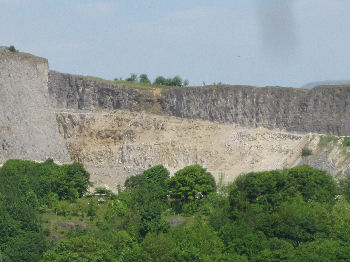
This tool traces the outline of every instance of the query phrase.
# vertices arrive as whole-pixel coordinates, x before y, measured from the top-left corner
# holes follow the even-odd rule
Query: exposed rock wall
[[[117,84],[113,84],[109,81],[99,80],[95,80],[92,78],[60,73],[53,71],[49,71],[49,92],[51,101],[54,107],[60,109],[76,109],[93,111],[122,109],[135,110],[146,110],[159,103],[160,95],[156,92],[128,87],[127,85]]]
[[[178,117],[213,121],[223,123],[233,123],[248,127],[256,127],[260,126],[271,129],[283,129],[288,131],[311,132],[340,135],[350,135],[350,85],[326,87],[317,87],[311,90],[291,88],[271,87],[257,88],[246,86],[232,86],[185,88],[176,88],[163,90],[155,89],[137,89],[122,85],[113,84],[109,82],[97,81],[86,77],[50,72],[49,79],[49,86],[50,94],[55,105],[60,108],[98,110],[105,110],[126,109],[136,111],[144,110]]]
[[[126,85],[87,77],[64,74],[48,70],[47,60],[29,55],[0,50],[0,163],[11,158],[19,158],[37,160],[44,160],[51,157],[60,162],[81,161],[92,174],[92,179],[96,184],[115,189],[117,184],[122,184],[126,178],[154,165],[163,164],[173,173],[186,166],[197,163],[203,165],[218,178],[222,173],[226,181],[231,181],[240,173],[290,167],[304,163],[327,171],[334,175],[342,175],[350,172],[350,149],[341,145],[341,138],[337,145],[324,143],[320,134],[350,135],[350,86],[318,87],[311,90],[273,87],[257,88],[246,86],[231,86],[163,89],[155,88],[133,88]],[[313,154],[308,157],[301,157],[301,150],[306,147],[312,150]]]
[[[285,168],[301,164],[307,164],[327,171],[335,175],[341,175],[350,171],[350,164],[340,152],[338,147],[325,144],[320,146],[321,135],[315,134],[301,134],[270,130],[263,128],[246,128],[228,124],[220,124],[207,121],[186,119],[122,110],[98,113],[76,111],[64,112],[58,112],[57,117],[60,132],[68,143],[68,149],[73,160],[83,162],[91,173],[96,186],[106,186],[115,191],[117,184],[122,184],[128,176],[136,174],[154,165],[161,164],[168,168],[172,174],[183,167],[197,163],[207,168],[218,179],[222,174],[225,182],[231,181],[241,173]],[[301,152],[304,147],[310,148],[314,153],[308,157],[302,157]]]
[[[33,160],[45,160],[50,157],[63,162],[70,161],[65,142],[59,134],[54,110],[49,106],[48,85],[48,60],[27,54],[17,53],[12,53],[4,49],[0,49],[0,153],[0,163],[11,158],[17,158]]]
[[[271,87],[257,88],[242,86],[229,86],[218,88],[208,88],[172,89],[167,92],[164,101],[164,105],[165,111],[172,115],[180,117],[201,119],[226,123],[234,123],[244,126],[249,126],[256,127],[260,126],[271,129],[284,129],[288,131],[310,132],[339,135],[350,135],[350,86],[326,87],[317,87],[310,90],[290,88]]]

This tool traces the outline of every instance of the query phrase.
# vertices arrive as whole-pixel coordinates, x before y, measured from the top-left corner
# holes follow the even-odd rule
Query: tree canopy
[[[349,261],[350,243],[350,228],[349,175],[337,183],[328,173],[304,165],[294,168],[243,174],[227,185],[217,187],[213,177],[206,169],[198,165],[184,167],[172,176],[164,166],[157,165],[127,179],[123,188],[118,186],[118,195],[105,188],[96,188],[95,193],[88,194],[89,174],[81,164],[58,165],[50,159],[42,163],[19,160],[9,160],[0,169],[0,256],[4,262],[39,261],[43,262],[88,261],[123,261],[127,262],[138,261],[267,261]]]

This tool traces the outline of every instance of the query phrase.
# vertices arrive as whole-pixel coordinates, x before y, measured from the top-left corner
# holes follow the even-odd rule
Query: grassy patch
[[[335,136],[329,135],[325,135],[327,136],[321,136],[320,140],[319,141],[319,146],[322,147],[329,146],[330,144],[335,145],[337,145],[340,138]]]
[[[346,147],[350,147],[350,137],[344,137],[342,143],[343,146]]]
[[[336,146],[341,150],[341,154],[345,157],[345,161],[349,160],[350,158],[350,151],[349,153],[350,147],[350,137],[342,137],[344,138],[328,135],[326,136],[321,136],[319,143],[319,146],[322,147],[329,146]]]
[[[87,76],[85,77],[89,79],[98,82],[111,85],[123,85],[134,88],[143,89],[153,89],[151,88],[164,89],[183,88],[189,88],[187,87],[173,86],[169,86],[153,84],[136,82],[121,80],[114,80],[116,81],[102,79],[102,78],[91,76]]]

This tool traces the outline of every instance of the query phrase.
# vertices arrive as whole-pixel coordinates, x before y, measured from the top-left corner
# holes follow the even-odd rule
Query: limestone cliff
[[[147,110],[176,117],[206,120],[224,123],[232,123],[248,127],[257,127],[261,126],[270,129],[283,129],[289,131],[310,132],[339,135],[350,135],[350,85],[336,86],[320,86],[310,90],[293,88],[271,87],[258,88],[247,86],[228,86],[180,88],[165,89],[161,90],[152,88],[144,89],[137,89],[107,81],[99,81],[86,77],[50,72],[49,79],[49,86],[50,94],[55,105],[60,108],[96,110],[107,110],[126,109],[136,111]]]
[[[70,161],[65,142],[59,134],[54,110],[49,106],[48,83],[48,60],[27,54],[10,52],[5,49],[0,49],[0,155],[0,163],[11,158],[18,158],[34,160],[45,160],[50,157],[60,161]]]
[[[258,88],[247,86],[224,86],[177,88],[134,87],[94,78],[60,73],[48,70],[47,60],[30,55],[0,50],[0,153],[0,164],[10,158],[19,158],[41,160],[51,157],[60,162],[81,161],[91,173],[96,186],[101,185],[114,189],[128,177],[154,165],[163,164],[173,173],[186,166],[197,163],[202,165],[214,174],[215,178],[223,177],[225,181],[230,181],[243,172],[258,171],[295,166],[305,163],[327,171],[336,176],[341,176],[350,172],[350,148],[342,145],[342,138],[328,135],[350,135],[350,86],[318,87],[310,90],[289,88],[271,87]],[[312,149],[312,155],[303,157],[301,153],[303,148]]]
[[[57,118],[60,132],[68,143],[68,149],[73,160],[83,162],[92,174],[92,178],[96,185],[106,186],[115,189],[117,184],[122,184],[128,176],[139,173],[152,166],[159,164],[165,165],[172,173],[186,166],[197,163],[207,168],[218,179],[222,175],[225,182],[231,181],[240,174],[249,171],[261,171],[295,166],[304,163],[327,171],[335,175],[340,175],[350,172],[350,163],[343,152],[344,148],[335,145],[326,141],[327,136],[316,134],[305,134],[286,132],[261,128],[248,128],[230,124],[221,124],[208,121],[186,119],[148,114],[144,112],[132,112],[124,110],[120,110],[113,112],[97,112],[67,111],[58,113]],[[303,148],[310,148],[313,152],[312,156],[302,157],[301,153]]]

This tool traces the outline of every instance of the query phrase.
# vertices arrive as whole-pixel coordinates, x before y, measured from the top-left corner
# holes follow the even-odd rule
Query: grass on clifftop
[[[88,79],[92,80],[106,84],[115,85],[125,85],[130,87],[143,89],[156,88],[170,89],[173,88],[186,88],[188,87],[171,86],[159,85],[153,84],[149,84],[137,82],[128,81],[124,80],[119,80],[115,81],[111,80],[107,80],[97,77],[91,76],[87,76]]]
[[[102,83],[112,85],[123,85],[134,88],[143,89],[166,89],[164,90],[173,89],[181,89],[192,88],[196,87],[199,88],[220,88],[226,85],[222,84],[216,84],[201,86],[173,86],[161,85],[136,82],[129,81],[123,80],[108,80],[97,77],[91,76],[86,76],[88,79]]]

